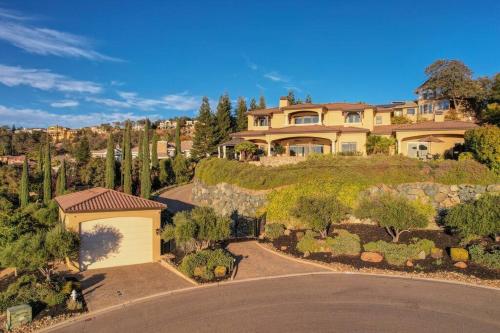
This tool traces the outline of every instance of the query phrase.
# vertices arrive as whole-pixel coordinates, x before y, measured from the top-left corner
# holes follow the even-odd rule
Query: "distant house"
[[[10,165],[15,165],[20,166],[18,165],[23,165],[24,161],[26,157],[25,155],[15,156],[7,155],[3,155],[5,156],[0,156],[0,163]]]
[[[91,151],[91,156],[95,158],[106,158],[107,154],[107,149],[100,149],[102,150],[97,150]],[[114,152],[115,160],[120,161],[122,160],[122,150],[117,146],[114,150]]]
[[[158,142],[157,147],[158,157],[160,160],[174,157],[176,148],[175,147],[175,143],[170,142],[162,140]],[[191,151],[193,142],[189,140],[181,141],[181,153],[188,159],[191,155]],[[139,148],[135,146],[132,150],[132,158],[136,158],[138,155]],[[151,144],[150,146],[150,153],[151,151]]]
[[[76,135],[77,131],[69,128],[57,125],[53,126],[51,126],[47,128],[47,133],[50,137],[52,141],[57,142],[67,139],[71,139]]]

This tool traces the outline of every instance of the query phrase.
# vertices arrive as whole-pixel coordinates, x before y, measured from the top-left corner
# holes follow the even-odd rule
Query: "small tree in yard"
[[[172,166],[175,176],[176,183],[179,184],[187,182],[190,180],[191,174],[188,161],[182,154],[177,154],[174,158]]]
[[[173,224],[167,225],[162,232],[162,239],[165,241],[175,240],[177,244],[183,246],[192,242],[195,246],[196,251],[200,251],[208,248],[212,248],[216,242],[224,240],[228,238],[230,234],[230,225],[231,221],[229,217],[218,215],[213,208],[207,207],[197,207],[189,212],[184,211],[176,214],[173,219]]]
[[[394,138],[390,137],[384,137],[376,135],[370,135],[367,137],[366,150],[368,154],[384,154],[388,155],[390,152],[391,147],[395,146],[396,141]]]
[[[330,196],[328,197],[302,197],[298,199],[297,204],[292,210],[292,215],[301,220],[307,223],[312,230],[319,232],[323,239],[327,236],[329,227],[334,223],[338,223],[349,213],[350,209],[344,205],[335,197]]]
[[[413,205],[405,198],[388,194],[384,194],[374,198],[362,200],[356,211],[356,216],[360,218],[369,218],[376,222],[381,226],[385,228],[391,237],[393,242],[398,242],[401,234],[415,228],[423,228],[427,226],[429,221],[429,216],[422,212],[414,205]]]
[[[251,160],[253,156],[257,151],[257,147],[254,143],[246,141],[242,142],[237,145],[236,144],[235,150],[236,152],[241,154],[242,160]]]
[[[492,170],[499,174],[500,174],[500,127],[493,125],[487,125],[466,131],[464,138],[464,145],[467,151],[471,152],[476,160],[488,166]]]
[[[78,236],[74,233],[63,230],[61,226],[58,226],[47,232],[38,232],[34,234],[26,234],[22,236],[17,240],[8,244],[5,248],[0,251],[0,262],[2,266],[15,267],[22,270],[29,271],[38,270],[49,282],[54,271],[54,266],[58,261],[63,260],[67,257],[74,258],[76,254],[78,246]]]
[[[490,195],[485,195],[473,203],[465,203],[451,208],[445,218],[445,225],[453,229],[457,230],[460,235],[464,238],[477,236],[479,237],[496,236],[500,235],[500,196]]]

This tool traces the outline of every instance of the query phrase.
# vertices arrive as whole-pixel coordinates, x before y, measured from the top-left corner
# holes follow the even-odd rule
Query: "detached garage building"
[[[109,189],[101,188],[95,188],[57,197],[55,199],[59,206],[60,219],[66,228],[80,234],[80,246],[78,263],[72,263],[80,269],[84,270],[152,262],[160,259],[160,241],[161,212],[166,206],[160,203]]]

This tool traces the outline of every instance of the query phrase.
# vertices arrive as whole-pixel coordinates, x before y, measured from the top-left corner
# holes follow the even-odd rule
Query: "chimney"
[[[280,97],[279,103],[279,107],[281,108],[289,106],[289,102],[287,97],[285,96],[281,96],[283,97]]]
[[[444,118],[444,113],[442,111],[438,111],[435,113],[434,120],[436,122],[444,122],[445,116]]]

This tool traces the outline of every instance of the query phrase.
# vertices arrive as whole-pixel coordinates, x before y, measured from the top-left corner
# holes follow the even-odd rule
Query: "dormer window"
[[[269,118],[265,116],[259,116],[261,117],[256,117],[254,121],[254,126],[268,126],[269,121],[268,120]]]
[[[345,119],[345,123],[359,123],[361,122],[361,118],[360,113],[356,112],[350,112],[346,115]]]

